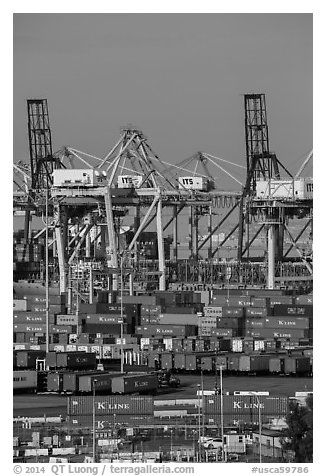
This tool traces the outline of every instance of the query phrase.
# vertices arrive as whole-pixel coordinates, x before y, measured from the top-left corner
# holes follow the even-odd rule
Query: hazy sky
[[[14,93],[13,102],[14,124],[14,160],[24,159],[29,162],[26,98],[48,98],[54,151],[65,144],[102,157],[119,140],[120,127],[130,122],[144,131],[153,150],[164,160],[177,164],[199,150],[245,165],[244,113],[243,94],[253,92],[264,92],[266,96],[270,141],[270,148],[295,173],[313,145],[312,101],[313,97],[312,69],[313,27],[312,14],[220,14],[44,14],[14,14]],[[219,186],[238,189],[237,183],[229,182],[222,174],[219,178]]]

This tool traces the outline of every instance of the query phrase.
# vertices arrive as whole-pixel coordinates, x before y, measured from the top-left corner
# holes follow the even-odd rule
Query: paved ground
[[[312,391],[313,387],[313,378],[283,377],[275,377],[269,376],[263,377],[249,376],[223,376],[223,387],[224,391],[232,392],[236,390],[241,391],[269,391],[272,395],[293,396],[296,391]],[[67,397],[59,395],[38,395],[29,394],[25,395],[14,395],[13,402],[13,417],[22,416],[50,416],[66,415],[67,407]],[[181,387],[175,390],[164,390],[155,398],[159,399],[196,398],[197,386],[201,380],[199,375],[179,375],[181,382]],[[213,390],[215,386],[215,376],[209,375],[204,375],[204,390]]]

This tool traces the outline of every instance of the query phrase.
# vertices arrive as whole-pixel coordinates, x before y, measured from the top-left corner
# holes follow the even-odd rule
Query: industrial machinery
[[[204,288],[235,285],[245,286],[256,285],[271,288],[283,285],[312,287],[312,250],[304,251],[297,244],[312,224],[313,194],[313,180],[300,175],[312,156],[311,152],[296,175],[292,175],[270,150],[265,98],[265,94],[249,94],[244,96],[245,112],[246,166],[230,162],[205,152],[198,152],[185,161],[173,165],[163,161],[153,151],[142,131],[130,125],[122,128],[119,140],[104,157],[99,158],[66,145],[53,154],[46,99],[28,100],[28,116],[30,148],[30,167],[22,162],[14,164],[15,176],[14,213],[25,213],[24,244],[48,235],[47,242],[42,244],[49,249],[50,277],[52,281],[58,280],[61,292],[69,292],[70,302],[84,300],[91,302],[96,288],[114,290],[131,288],[164,290],[177,285]],[[212,166],[217,167],[219,175],[226,174],[237,182],[237,190],[231,191],[218,190],[216,173],[209,170]],[[45,228],[32,237],[29,228],[31,212],[44,217]],[[247,174],[240,179],[226,169],[225,163]],[[290,227],[290,219],[303,224],[295,237]],[[43,278],[44,262],[35,273],[39,279]],[[260,254],[252,252],[258,240]],[[187,224],[181,223],[184,213],[188,214]],[[298,258],[291,256],[293,249],[298,254]],[[312,238],[312,229],[309,236],[310,243]]]

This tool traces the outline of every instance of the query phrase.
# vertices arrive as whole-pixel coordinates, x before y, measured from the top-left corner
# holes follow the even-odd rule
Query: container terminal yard
[[[121,128],[120,138],[103,159],[68,146],[53,152],[47,99],[27,100],[30,163],[14,163],[14,217],[21,225],[14,232],[13,333],[13,391],[14,461],[29,462],[181,461],[214,462],[291,461],[292,455],[281,448],[280,439],[291,400],[303,406],[313,391],[313,267],[312,242],[313,180],[303,174],[313,155],[312,150],[297,171],[289,171],[270,149],[265,94],[244,95],[246,163],[242,167],[247,175],[234,191],[218,190],[215,185],[215,173],[231,175],[224,160],[201,151],[177,165],[162,161],[152,149],[146,136],[131,125]]]

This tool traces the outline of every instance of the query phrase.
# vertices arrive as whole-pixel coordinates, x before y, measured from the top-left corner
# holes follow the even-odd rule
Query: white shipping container
[[[168,350],[172,350],[173,343],[172,345],[173,339],[171,338],[163,338],[163,344],[165,345],[165,349]]]
[[[178,188],[181,190],[187,189],[188,190],[199,190],[206,191],[207,189],[207,181],[208,180],[203,177],[193,177],[190,176],[186,177],[179,177],[178,180]]]
[[[118,176],[118,183],[117,181],[118,188],[138,188],[142,185],[143,177],[138,175],[134,176],[135,175],[120,175],[122,176]]]
[[[79,317],[75,315],[57,315],[56,320],[57,321],[56,324],[59,325],[72,325],[76,326],[78,325]]]
[[[218,318],[214,316],[210,317],[205,317],[205,316],[203,317],[199,317],[199,323],[198,323],[200,327],[209,327],[216,328],[217,326],[217,320]]]
[[[27,300],[23,299],[14,299],[13,302],[13,309],[16,311],[27,311]]]
[[[265,349],[265,341],[263,340],[255,340],[254,343],[254,351],[264,351]]]
[[[145,347],[149,346],[150,342],[150,338],[141,338],[140,343],[140,348],[143,349]]]
[[[294,181],[294,194],[295,198],[300,199],[312,199],[313,197],[313,178],[302,178]]]
[[[204,316],[209,317],[222,317],[222,306],[208,306],[204,307]]]
[[[67,455],[72,454],[70,455],[76,454],[76,448],[72,447],[73,448],[60,447],[62,448],[53,448],[52,450],[52,454],[55,455]]]
[[[87,186],[94,186],[98,185],[101,180],[99,180],[99,176],[103,178],[103,172],[96,171],[95,169],[55,169],[53,172],[53,187],[64,187]]]
[[[31,456],[47,456],[48,454],[48,449],[41,449],[37,448],[39,449],[26,449],[24,453],[26,457]]]
[[[243,350],[243,340],[241,339],[232,339],[231,343],[232,347],[232,352],[242,352]]]

